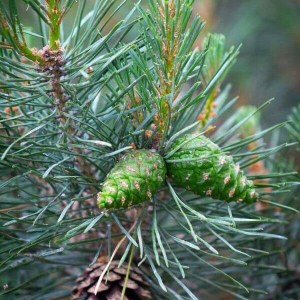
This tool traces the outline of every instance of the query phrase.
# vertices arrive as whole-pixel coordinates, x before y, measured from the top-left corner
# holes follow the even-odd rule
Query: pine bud
[[[116,209],[129,207],[152,199],[152,197],[160,187],[165,179],[166,173],[166,167],[163,159],[159,154],[146,150],[132,150],[121,159],[109,173],[103,185],[102,191],[98,193],[98,197],[97,201],[99,208]]]
[[[247,179],[237,164],[235,164],[232,157],[227,155],[215,144],[209,139],[203,136],[195,136],[194,139],[192,134],[188,134],[183,137],[176,140],[171,147],[170,151],[174,150],[180,146],[179,150],[172,154],[167,165],[168,173],[177,185],[202,196],[207,196],[228,202],[232,201],[250,203],[255,202],[258,198],[258,194],[255,190],[252,181]]]

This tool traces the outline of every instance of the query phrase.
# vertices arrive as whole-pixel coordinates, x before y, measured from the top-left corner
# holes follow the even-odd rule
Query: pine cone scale
[[[112,284],[106,283],[107,284],[101,283],[97,291],[99,292],[97,293],[100,293],[109,289],[111,285]],[[95,292],[97,283],[94,284],[94,285],[90,287],[87,291],[88,291],[88,293],[94,294]]]
[[[112,300],[121,299],[122,289],[118,287],[114,287],[109,293],[109,294],[106,295],[106,300]],[[125,296],[124,296],[124,300],[130,300]]]

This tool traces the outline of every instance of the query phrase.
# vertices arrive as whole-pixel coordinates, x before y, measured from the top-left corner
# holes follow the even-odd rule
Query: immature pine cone
[[[178,139],[172,145],[170,151],[174,150],[181,145],[180,149],[173,154],[168,159],[169,161],[167,165],[168,173],[177,185],[192,191],[196,194],[203,196],[209,196],[215,199],[223,200],[228,202],[233,201],[249,203],[255,202],[258,198],[258,193],[255,191],[252,180],[248,180],[237,164],[235,164],[232,157],[227,155],[215,144],[209,139],[203,136],[196,136],[188,134]]]
[[[129,207],[152,199],[152,197],[160,187],[165,179],[166,173],[166,167],[163,159],[159,154],[151,152],[150,150],[132,150],[123,157],[108,174],[103,186],[102,191],[98,193],[98,197],[97,201],[99,208],[116,209]]]

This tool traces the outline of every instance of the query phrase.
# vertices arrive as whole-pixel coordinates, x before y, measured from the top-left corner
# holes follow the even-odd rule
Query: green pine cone
[[[209,139],[203,136],[199,136],[188,134],[178,139],[172,144],[170,151],[174,150],[182,144],[178,151],[177,151],[169,157],[167,165],[168,173],[177,185],[193,192],[198,195],[209,196],[215,199],[223,200],[227,202],[233,201],[249,203],[253,203],[258,199],[258,195],[253,186],[253,182],[247,179],[237,164],[235,164],[232,157],[227,155],[215,144]]]
[[[97,203],[100,208],[113,209],[126,208],[152,199],[152,195],[155,194],[162,184],[165,179],[166,173],[166,167],[163,159],[159,154],[146,150],[133,150],[122,157],[122,158],[113,168],[108,174],[103,186],[102,191],[98,193]]]

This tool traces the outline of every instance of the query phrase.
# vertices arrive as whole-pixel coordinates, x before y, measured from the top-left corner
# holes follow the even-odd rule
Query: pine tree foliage
[[[266,298],[266,292],[273,293],[275,287],[262,285],[264,278],[287,269],[276,261],[285,244],[285,233],[282,229],[288,221],[288,215],[295,213],[290,188],[299,181],[292,170],[275,165],[279,150],[284,150],[294,143],[267,144],[267,137],[286,123],[261,130],[257,116],[270,101],[242,116],[232,107],[237,99],[229,100],[229,87],[222,88],[222,81],[236,59],[239,50],[233,47],[228,50],[222,35],[210,35],[200,49],[193,46],[204,25],[200,17],[191,18],[194,0],[148,1],[146,10],[139,4],[132,6],[126,18],[116,24],[119,11],[128,1],[95,0],[92,8],[87,8],[89,1],[61,0],[23,0],[31,14],[36,14],[39,26],[34,31],[23,28],[17,1],[0,2],[0,62],[0,187],[1,256],[0,271],[3,297],[31,299],[69,299],[77,276],[89,265],[94,265],[100,257],[108,256],[108,262],[97,282],[97,288],[103,282],[112,262],[116,259],[129,270],[132,261],[143,271],[145,278],[150,285],[153,299],[196,299],[226,292],[239,299]],[[169,178],[151,200],[131,209],[102,210],[97,207],[97,193],[102,190],[107,174],[127,152],[136,149],[150,149],[167,159],[173,142],[183,134],[191,132],[200,135],[205,134],[225,152],[230,154],[254,183],[260,195],[260,202],[250,205],[236,203],[230,204],[194,194],[178,186]],[[77,12],[70,31],[65,30],[64,24],[75,7]],[[257,130],[246,134],[244,129],[251,120]],[[36,48],[29,46],[29,40],[35,40]],[[109,29],[110,21],[116,23]]]

